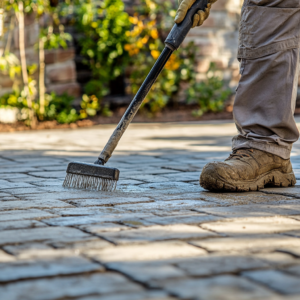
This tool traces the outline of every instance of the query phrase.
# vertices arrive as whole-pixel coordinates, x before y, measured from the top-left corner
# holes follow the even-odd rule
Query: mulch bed
[[[207,113],[200,117],[194,117],[192,114],[193,108],[183,106],[175,109],[166,109],[154,116],[150,116],[143,112],[139,112],[134,119],[133,123],[156,123],[179,122],[204,121],[217,120],[232,120],[233,116],[231,111],[231,107],[227,107],[226,111],[221,112],[217,113]],[[11,124],[6,124],[0,123],[0,132],[10,132],[21,131],[36,130],[59,129],[73,129],[83,127],[90,127],[95,125],[104,124],[117,124],[120,120],[122,116],[125,111],[126,107],[122,107],[114,110],[113,116],[109,117],[97,116],[92,118],[79,121],[75,123],[69,124],[60,124],[55,121],[49,121],[41,122],[37,124],[36,128],[33,129],[27,126],[23,122],[19,122]],[[300,114],[300,108],[296,108],[295,116]]]

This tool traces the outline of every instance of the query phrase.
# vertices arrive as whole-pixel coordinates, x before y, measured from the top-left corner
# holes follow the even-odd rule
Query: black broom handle
[[[194,15],[200,10],[205,10],[207,4],[207,0],[197,0],[190,9],[182,23],[174,25],[165,42],[166,46],[159,57],[131,103],[127,109],[112,135],[95,163],[103,165],[108,161],[121,138],[127,128],[133,119],[157,78],[163,69],[168,60],[174,51],[177,50],[184,40],[192,26]]]

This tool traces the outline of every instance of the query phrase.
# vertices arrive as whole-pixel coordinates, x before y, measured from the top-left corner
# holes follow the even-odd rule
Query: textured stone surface
[[[28,219],[43,218],[56,217],[56,215],[52,214],[42,210],[34,209],[27,209],[25,210],[16,210],[0,212],[0,220],[3,221],[27,220]]]
[[[12,221],[0,222],[0,231],[5,230],[15,229],[30,228],[42,227],[46,227],[47,226],[43,223],[35,220],[23,220],[19,221]]]
[[[183,277],[187,274],[178,268],[169,264],[160,261],[156,262],[129,262],[111,263],[105,264],[106,267],[112,270],[122,273],[131,278],[135,280],[154,287],[158,287],[157,281],[158,282],[162,280],[177,278],[179,277]]]
[[[227,255],[215,255],[206,257],[187,259],[180,262],[176,264],[180,269],[185,271],[188,274],[192,276],[207,276],[218,275],[224,273],[236,273],[241,271],[250,269],[263,268],[268,266],[268,264],[257,258],[246,256],[242,256],[237,254]]]
[[[136,245],[120,246],[113,248],[106,249],[94,251],[94,250],[87,251],[83,252],[90,257],[94,258],[102,262],[127,261],[147,261],[174,258],[197,256],[205,255],[207,252],[202,249],[194,247],[183,242],[179,241],[161,242],[152,243],[144,245]]]
[[[251,235],[249,236],[243,236],[228,238],[218,238],[200,241],[192,241],[191,244],[199,246],[210,251],[238,251],[242,250],[249,251],[254,251],[266,249],[269,251],[273,251],[279,249],[287,247],[300,247],[300,239],[279,235]]]
[[[31,281],[23,281],[9,284],[4,286],[0,286],[0,293],[3,299],[17,300],[21,299],[28,300],[65,299],[69,297],[76,297],[93,294],[100,295],[115,292],[123,293],[136,291],[137,293],[143,289],[136,284],[131,282],[123,276],[116,274],[107,273],[103,274],[95,274],[87,276],[59,277],[52,279],[42,279]]]
[[[226,158],[231,148],[230,141],[236,130],[232,123],[210,124],[161,124],[131,125],[107,166],[120,168],[120,183],[114,193],[69,189],[62,188],[66,165],[71,161],[93,162],[113,130],[112,126],[102,126],[77,130],[33,131],[10,134],[0,133],[0,208],[5,210],[0,211],[0,298],[12,300],[56,300],[60,299],[93,300],[151,300],[197,299],[220,300],[233,299],[298,300],[300,296],[295,279],[299,281],[300,250],[300,197],[294,193],[288,196],[281,189],[267,190],[251,193],[210,193],[199,187],[198,182],[200,171],[207,162]],[[293,162],[299,171],[300,144],[296,143],[293,148]]]
[[[275,270],[262,270],[260,271],[252,271],[243,273],[243,277],[244,276],[252,280],[270,287],[271,288],[281,293],[286,294],[300,294],[299,277],[287,274],[283,272]]]
[[[0,245],[19,243],[31,242],[40,241],[67,241],[65,240],[74,241],[84,239],[89,237],[89,235],[81,231],[74,228],[52,227],[48,227],[44,228],[37,228],[16,230],[12,230],[0,232]]]
[[[196,226],[186,225],[181,224],[179,225],[155,226],[150,226],[145,228],[141,228],[129,230],[125,230],[117,232],[111,232],[101,233],[98,235],[108,240],[118,244],[143,243],[147,242],[163,240],[169,240],[176,239],[181,240],[203,238],[217,236],[217,234],[202,229]]]
[[[268,234],[270,233],[287,232],[298,229],[300,234],[300,222],[286,217],[280,217],[276,216],[276,217],[249,218],[245,219],[242,218],[228,221],[223,221],[211,223],[203,224],[200,226],[205,229],[215,231],[213,232],[223,233],[229,235],[246,235],[266,233]]]
[[[25,262],[15,262],[14,264],[4,263],[0,264],[1,273],[0,276],[0,281],[1,283],[13,281],[21,279],[26,279],[44,277],[64,275],[80,274],[81,273],[105,270],[99,264],[93,263],[84,258],[78,257],[66,257],[59,259],[50,259],[41,261],[31,262],[33,261]]]
[[[243,278],[229,275],[224,275],[222,276],[217,276],[212,278],[198,279],[189,279],[177,280],[162,282],[159,284],[172,294],[184,299],[202,299],[217,300],[222,299],[231,300],[234,294],[234,299],[265,299],[268,297],[275,295],[275,293],[273,293],[266,288],[264,288]]]

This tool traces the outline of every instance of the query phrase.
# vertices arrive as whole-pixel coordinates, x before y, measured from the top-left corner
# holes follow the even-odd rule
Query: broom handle
[[[130,104],[109,140],[95,163],[96,164],[104,165],[108,161],[112,154],[125,131],[133,119],[157,78],[163,69],[168,60],[174,51],[178,49],[191,29],[194,15],[200,10],[204,10],[207,5],[207,0],[197,0],[192,7],[191,7],[182,23],[174,25],[165,42],[166,46],[159,57],[145,80],[134,98]]]

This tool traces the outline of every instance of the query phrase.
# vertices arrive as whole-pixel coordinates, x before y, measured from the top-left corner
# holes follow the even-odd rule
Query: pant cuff
[[[267,152],[278,156],[284,159],[289,159],[292,148],[292,143],[290,146],[286,147],[281,146],[275,143],[268,142],[262,141],[255,141],[238,135],[232,138],[232,149],[235,150],[243,148],[252,148]]]

